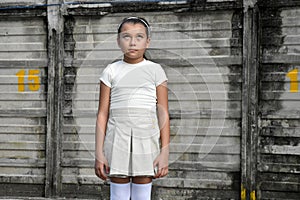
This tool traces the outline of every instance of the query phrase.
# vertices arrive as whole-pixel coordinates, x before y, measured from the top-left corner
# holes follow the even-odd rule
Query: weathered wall
[[[34,5],[45,4],[46,2],[46,0],[2,0],[0,4],[1,5],[10,5],[8,6],[16,5],[20,6],[21,5]]]
[[[44,196],[45,168],[46,113],[47,85],[47,52],[46,45],[47,34],[45,20],[36,16],[35,18],[10,18],[0,20],[0,135],[1,139],[0,146],[0,195],[14,195],[18,194],[24,196]]]
[[[76,197],[108,199],[110,186],[95,177],[93,168],[94,130],[99,91],[99,75],[107,64],[123,56],[116,45],[116,27],[125,16],[134,15],[144,16],[152,26],[152,44],[146,55],[151,59],[162,64],[169,78],[169,89],[171,125],[171,139],[170,172],[167,178],[154,180],[153,199],[254,199],[299,199],[299,89],[290,89],[299,84],[299,14],[300,2],[296,0],[290,1],[245,1],[233,0],[180,1],[170,4],[156,3],[102,4],[73,3],[69,0],[21,1],[1,1],[0,7],[12,6],[9,10],[1,9],[0,33],[0,196],[17,196]],[[43,5],[27,8],[23,6],[34,4]],[[90,3],[96,1],[85,0]]]
[[[259,109],[261,113],[261,129],[259,134],[258,165],[258,181],[257,186],[259,191],[258,196],[259,199],[299,199],[300,176],[299,175],[300,169],[299,165],[300,161],[300,134],[299,130],[300,122],[299,108],[300,102],[300,94],[299,89],[293,88],[299,85],[300,54],[300,7],[284,7],[272,4],[267,6],[265,1],[261,10],[261,47],[262,61],[260,67],[260,98]]]
[[[220,188],[222,188],[222,197],[239,199],[240,147],[240,134],[241,108],[240,104],[241,98],[241,52],[240,15],[231,11],[215,11],[202,13],[181,13],[163,12],[159,13],[147,12],[135,13],[146,18],[151,23],[152,29],[151,47],[147,52],[148,58],[162,64],[169,79],[169,101],[171,121],[171,138],[170,173],[167,178],[154,181],[155,189],[153,195],[154,200],[162,196],[166,199],[196,198],[200,196],[210,198],[219,197]],[[97,111],[99,91],[99,75],[106,65],[123,57],[116,43],[116,28],[121,20],[125,17],[134,14],[121,13],[98,17],[72,17],[66,19],[65,28],[65,77],[66,85],[65,90],[64,115],[65,119],[63,149],[63,183],[65,195],[72,195],[72,185],[78,185],[95,187],[89,184],[104,184],[94,176],[93,164],[95,117]]]

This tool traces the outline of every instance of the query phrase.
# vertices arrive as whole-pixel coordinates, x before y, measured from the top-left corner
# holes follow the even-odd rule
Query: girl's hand
[[[105,181],[106,179],[107,181],[107,174],[109,174],[109,169],[110,171],[107,160],[104,155],[98,155],[96,159],[95,160],[95,174],[100,178]]]
[[[155,175],[154,178],[160,178],[166,176],[168,173],[168,164],[169,152],[168,148],[163,148],[161,151],[161,152],[154,161],[153,166],[154,164],[154,169],[156,166],[158,170]]]

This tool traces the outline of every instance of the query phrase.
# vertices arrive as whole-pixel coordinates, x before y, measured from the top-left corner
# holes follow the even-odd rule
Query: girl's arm
[[[99,102],[97,118],[96,125],[95,146],[95,172],[98,177],[104,180],[108,179],[107,178],[106,174],[109,173],[109,168],[108,163],[103,153],[103,148],[105,136],[107,122],[108,120],[109,111],[110,99],[110,87],[106,86],[105,84],[101,82],[100,85],[100,91]],[[106,172],[105,174],[104,169],[105,167]]]
[[[160,129],[161,149],[161,152],[159,156],[155,159],[154,163],[154,167],[156,166],[158,167],[158,171],[154,177],[155,178],[157,178],[165,176],[168,174],[168,162],[169,154],[170,132],[170,126],[168,108],[168,93],[167,82],[165,82],[157,86],[156,90],[157,96],[158,118],[159,125]]]

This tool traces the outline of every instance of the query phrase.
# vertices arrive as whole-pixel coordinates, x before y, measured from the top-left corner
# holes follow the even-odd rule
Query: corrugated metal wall
[[[134,15],[144,16],[152,26],[152,37],[151,46],[146,55],[152,60],[162,64],[169,78],[169,97],[171,124],[171,139],[170,172],[167,178],[154,180],[153,199],[299,199],[299,100],[299,22],[300,4],[296,1],[247,1],[231,0],[181,1],[154,3],[115,4],[117,0],[110,4],[99,3],[95,4],[76,3],[70,0],[5,0],[0,3],[0,105],[0,196],[25,196],[109,199],[109,186],[94,175],[94,133],[99,91],[99,76],[106,65],[117,59],[121,59],[122,55],[116,44],[116,27],[123,17]],[[86,0],[87,3],[96,1]]]
[[[162,195],[169,199],[195,198],[199,195],[203,197],[216,197],[220,195],[214,191],[222,188],[224,197],[238,198],[239,194],[240,152],[241,90],[241,46],[238,41],[242,39],[237,26],[239,22],[233,11],[212,12],[185,14],[187,13],[175,14],[170,12],[150,13],[113,14],[102,17],[75,17],[67,19],[65,26],[65,49],[67,53],[65,61],[65,81],[66,79],[64,110],[65,121],[64,125],[63,160],[63,183],[66,187],[71,184],[89,184],[102,183],[93,174],[95,117],[97,110],[99,75],[106,65],[123,57],[116,43],[116,28],[118,24],[124,17],[134,15],[144,16],[152,25],[152,35],[151,46],[146,55],[152,60],[162,64],[169,78],[169,89],[171,124],[171,137],[170,173],[168,177],[154,182],[157,187],[154,194],[155,199]]]
[[[45,19],[36,17],[34,18],[9,18],[0,20],[0,122],[0,135],[1,139],[0,146],[0,178],[1,186],[0,195],[14,195],[18,194],[26,196],[44,196],[45,170],[45,150],[46,120],[47,78],[46,74],[47,70],[47,51],[46,47],[47,37]]]
[[[299,76],[300,62],[299,56],[300,48],[300,8],[289,7],[285,8],[275,6],[261,8],[261,43],[262,61],[260,65],[260,94],[261,128],[259,136],[258,163],[258,179],[259,199],[299,199],[300,173],[300,134],[299,130],[300,122],[300,114],[299,110],[300,100],[300,93],[298,88],[300,75]]]
[[[107,22],[103,23],[99,17],[87,18],[89,17],[71,17],[66,19],[65,26],[65,50],[66,54],[64,63],[64,78],[65,82],[63,111],[64,115],[64,126],[63,155],[62,176],[63,192],[66,195],[74,195],[72,186],[80,185],[87,188],[94,187],[94,184],[104,184],[94,174],[94,170],[93,166],[94,160],[94,147],[95,117],[97,112],[99,93],[99,75],[107,63],[111,61],[109,56],[113,50],[107,47],[112,46],[114,36],[112,28],[111,22]],[[103,199],[108,199],[108,187],[105,192],[100,194]],[[80,195],[91,195],[90,191],[94,189],[87,189]]]
[[[1,4],[6,6],[11,5],[30,5],[28,4],[34,5],[45,4],[46,2],[46,0],[2,0],[1,3]]]

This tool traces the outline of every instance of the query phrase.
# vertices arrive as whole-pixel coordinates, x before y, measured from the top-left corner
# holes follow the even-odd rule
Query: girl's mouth
[[[137,52],[139,50],[133,49],[129,49],[128,51],[131,53]]]

